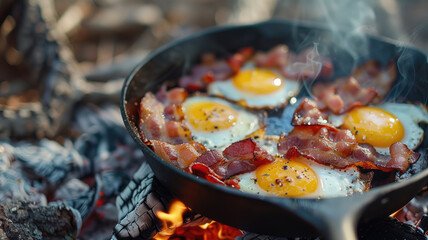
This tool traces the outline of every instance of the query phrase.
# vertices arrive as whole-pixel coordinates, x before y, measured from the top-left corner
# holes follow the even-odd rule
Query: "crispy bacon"
[[[421,154],[419,153],[414,152],[408,148],[405,144],[399,142],[392,145],[391,145],[390,149],[390,153],[392,158],[390,162],[389,162],[387,167],[400,169],[401,172],[405,172],[409,165],[410,164],[414,164],[419,158]]]
[[[313,79],[317,77],[322,71],[323,67],[323,63],[327,63],[330,61],[326,59],[322,59],[317,55],[315,55],[313,49],[307,49],[299,54],[290,53],[288,63],[287,65],[283,65],[280,69],[283,75],[289,79]],[[332,66],[331,64],[328,66]]]
[[[218,80],[225,80],[231,77],[235,72],[235,67],[238,67],[236,60],[216,60],[213,54],[208,53],[202,56],[202,63],[191,68],[190,74],[182,77],[178,80],[179,86],[186,89],[190,91],[195,91],[204,89],[208,84]],[[232,61],[233,64],[229,63]]]
[[[175,144],[191,141],[190,131],[180,122],[184,116],[181,110],[180,105],[184,100],[187,95],[183,89],[173,89],[168,92],[161,90],[159,95],[168,106],[164,108],[164,104],[155,97],[155,95],[149,92],[142,99],[140,103],[140,108],[139,129],[143,139],[146,143],[149,140],[158,140]]]
[[[199,176],[219,179],[220,180],[225,180],[235,175],[255,170],[260,165],[274,161],[274,157],[269,154],[252,139],[248,137],[248,139],[233,143],[223,151],[223,155],[216,150],[211,150],[206,152],[197,158],[189,167],[187,171],[191,173],[195,173]]]
[[[243,173],[248,172],[254,170],[259,166],[263,164],[269,163],[274,161],[274,157],[271,155],[264,149],[255,142],[252,138],[248,138],[234,143],[232,144],[223,151],[223,155],[227,160],[227,167],[225,179],[234,175]]]
[[[187,98],[188,94],[186,90],[182,88],[175,88],[168,90],[165,84],[163,84],[160,89],[156,94],[156,98],[166,106],[171,105],[179,105],[183,103],[186,98]]]
[[[190,165],[189,170],[190,173],[204,179],[208,180],[209,182],[225,185],[225,182],[223,182],[223,178],[216,174],[211,168],[206,165],[202,163],[195,162]]]
[[[289,48],[285,45],[278,45],[266,53],[260,53],[256,54],[255,58],[256,66],[261,67],[279,67],[286,66],[288,62],[289,52]]]
[[[321,61],[322,64],[321,71],[319,74],[319,77],[324,78],[328,78],[332,77],[334,71],[334,67],[332,62],[331,59],[327,58],[322,58]]]
[[[333,83],[321,83],[315,84],[312,90],[315,96],[335,114],[341,114],[348,111],[353,108],[359,106],[366,105],[372,102],[376,104],[381,102],[392,86],[396,78],[396,65],[391,62],[388,66],[383,68],[375,60],[371,60],[355,69],[350,77],[336,79]]]
[[[208,151],[199,157],[195,160],[195,163],[200,163],[204,164],[209,167],[213,166],[214,165],[223,160],[223,157],[221,153],[220,153],[216,150],[210,150]],[[220,175],[222,175],[221,173]]]
[[[259,53],[255,56],[256,66],[261,67],[271,67],[278,68],[281,72],[286,78],[295,80],[320,77],[326,78],[330,77],[333,73],[333,65],[330,58],[326,58],[320,57],[317,55],[312,56],[313,50],[312,48],[307,49],[299,54],[291,53],[286,45],[279,45],[266,53]]]
[[[236,142],[232,144],[223,151],[223,156],[230,161],[248,161],[252,163],[257,166],[268,163],[274,161],[274,157],[272,156],[251,138],[249,138]]]
[[[323,110],[316,101],[307,98],[303,98],[300,104],[295,111],[291,124],[294,126],[303,126],[324,125],[328,125],[327,121],[328,117],[328,113],[326,112],[324,108]]]
[[[375,149],[371,145],[365,144],[358,144],[353,134],[348,130],[330,129],[320,126],[307,127],[296,127],[286,136],[281,136],[278,145],[278,152],[284,154],[286,158],[297,155],[301,155],[325,165],[331,165],[337,168],[345,168],[349,166],[359,166],[366,169],[379,169],[385,171],[398,170],[401,172],[405,172],[410,164],[416,162],[420,155],[408,149],[404,144],[400,143],[393,144],[390,148],[391,156],[384,155],[377,153]]]
[[[331,77],[333,73],[333,65],[330,58],[323,57],[318,54],[314,48],[309,48],[298,54],[291,53],[289,54],[288,65],[282,66],[281,71],[287,78],[292,79],[314,79],[318,77],[327,78]]]
[[[362,65],[355,69],[352,75],[358,82],[362,87],[367,88],[372,88],[378,91],[377,97],[373,99],[373,103],[377,104],[381,102],[391,88],[395,80],[397,75],[396,71],[396,66],[395,62],[390,62],[387,66],[383,67],[377,62],[375,60],[371,60]]]
[[[227,59],[227,62],[233,71],[235,73],[239,72],[240,68],[243,66],[246,60],[244,56],[241,54],[237,53],[231,56],[231,57]]]
[[[166,143],[166,142],[155,140],[150,140],[150,142],[154,152],[160,157],[166,161],[178,167],[183,169],[188,167],[192,163],[202,154],[206,152],[206,149],[203,144],[197,142],[193,142],[180,144],[175,145]]]
[[[254,48],[250,47],[246,47],[239,50],[239,51],[231,56],[227,59],[227,62],[232,69],[235,75],[237,73],[244,64],[251,56],[254,50]]]
[[[210,150],[203,154],[195,160],[195,164],[203,164],[210,168],[220,179],[224,179],[226,177],[227,173],[227,163],[225,158],[216,150]]]
[[[359,106],[366,105],[372,101],[376,97],[377,93],[376,89],[370,88],[362,88],[358,83],[353,77],[348,77],[346,78],[340,78],[336,80],[332,83],[322,83],[322,82],[315,84],[312,90],[313,93],[318,99],[320,101],[335,114],[341,114],[350,110],[355,107]]]
[[[144,134],[145,140],[152,139],[166,140],[165,121],[163,114],[164,107],[162,103],[158,101],[154,95],[149,91],[142,99],[140,103],[140,114],[139,125],[140,131]]]

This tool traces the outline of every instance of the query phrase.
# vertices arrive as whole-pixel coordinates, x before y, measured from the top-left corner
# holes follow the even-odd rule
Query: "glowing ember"
[[[242,231],[232,227],[213,221],[213,222],[206,224],[198,226],[186,227],[181,227],[177,228],[175,232],[169,239],[171,240],[192,239],[215,240],[233,240],[237,237],[243,235]]]
[[[186,212],[187,208],[182,202],[178,201],[174,201],[171,205],[169,212],[170,213],[160,212],[155,213],[162,222],[164,226],[162,230],[153,238],[159,240],[181,240],[185,239],[222,240],[231,240],[243,234],[242,231],[232,227],[227,226],[217,222],[213,221],[212,222],[197,226],[181,226],[183,223],[183,219],[182,215]]]

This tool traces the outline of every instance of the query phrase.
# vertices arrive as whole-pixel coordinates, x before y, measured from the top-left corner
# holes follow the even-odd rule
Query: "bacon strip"
[[[213,177],[223,180],[235,175],[255,170],[259,166],[263,164],[269,163],[274,161],[274,157],[256,143],[251,137],[232,144],[224,150],[222,154],[215,150],[208,151],[197,158],[189,167],[188,172],[193,173],[196,171],[201,175],[212,178]],[[204,168],[200,165],[206,166]],[[202,169],[203,174],[200,173]]]
[[[225,158],[216,150],[210,150],[199,157],[195,160],[195,164],[203,164],[211,169],[219,178],[219,179],[223,179],[226,177],[227,173],[227,166],[226,168],[227,163]],[[189,168],[192,169],[193,165]]]
[[[195,66],[190,70],[190,74],[182,77],[179,80],[179,86],[191,91],[204,90],[206,86],[215,81],[221,80],[225,80],[231,77],[239,71],[244,64],[251,56],[254,50],[252,47],[248,47],[240,49],[237,53],[231,55],[228,59],[217,60],[214,54],[208,53],[204,54],[201,58],[201,63]]]
[[[395,81],[397,75],[396,71],[396,66],[395,62],[390,62],[386,67],[382,67],[376,60],[367,61],[367,62],[355,69],[352,75],[362,87],[367,88],[372,88],[378,91],[377,97],[372,100],[374,104],[380,103],[389,91]]]
[[[145,140],[151,139],[168,140],[165,137],[165,120],[163,114],[164,107],[162,103],[158,101],[154,95],[150,92],[143,97],[140,103],[140,117],[139,122],[140,132],[144,134]]]
[[[409,150],[403,143],[395,143],[390,148],[391,156],[384,155],[377,153],[375,149],[371,145],[363,144],[358,144],[353,134],[348,130],[329,129],[325,127],[317,126],[311,127],[296,127],[286,136],[281,136],[278,145],[278,152],[285,155],[286,158],[296,155],[301,155],[325,165],[331,165],[337,168],[345,168],[349,166],[359,166],[366,169],[379,169],[385,171],[398,170],[402,173],[406,171],[409,165],[417,161],[421,154]]]
[[[223,60],[217,60],[213,54],[208,53],[201,56],[201,64],[193,66],[190,70],[190,74],[182,77],[178,80],[179,86],[188,90],[193,91],[202,90],[210,83],[217,80],[225,80],[231,77],[235,72],[239,70],[245,60],[242,56],[238,54],[238,53],[229,59]]]
[[[405,144],[399,142],[392,145],[391,145],[390,149],[390,153],[392,157],[391,161],[388,163],[388,167],[400,169],[402,173],[403,172],[409,167],[409,164],[414,164],[419,158],[421,154],[419,153],[414,152],[408,148]],[[401,165],[403,162],[404,166]]]
[[[265,53],[260,53],[255,56],[256,66],[261,67],[278,68],[286,78],[296,80],[320,77],[327,78],[331,76],[333,72],[333,65],[330,59],[317,56],[312,56],[313,49],[311,48],[307,49],[299,54],[291,53],[286,45],[279,45]]]
[[[320,105],[315,101],[307,98],[304,98],[296,109],[291,123],[294,126],[303,126],[324,125],[328,125],[327,118],[328,120],[328,114],[323,108],[322,110]]]
[[[268,163],[274,161],[274,157],[272,156],[264,149],[259,145],[251,138],[248,138],[243,140],[236,142],[232,144],[223,151],[223,156],[230,161],[247,161],[253,164],[257,167],[257,166]]]
[[[224,179],[223,178],[219,176],[209,167],[204,164],[200,163],[192,163],[190,167],[189,168],[190,173],[204,179],[208,180],[209,182],[225,185],[225,184],[222,179]]]
[[[264,67],[268,68],[273,67],[279,67],[286,66],[288,62],[289,54],[289,50],[287,46],[285,45],[278,45],[266,53],[260,53],[256,54],[255,58],[256,66],[260,67]]]
[[[154,152],[160,157],[166,161],[178,167],[183,169],[188,167],[192,163],[202,154],[206,152],[206,149],[203,144],[196,142],[186,143],[175,145],[166,143],[166,142],[155,140],[151,140],[150,142]]]
[[[156,98],[160,101],[166,106],[171,105],[178,105],[182,104],[185,100],[187,98],[188,94],[186,90],[182,88],[174,88],[167,91],[167,87],[164,83],[156,94]]]
[[[225,80],[231,77],[234,73],[234,71],[226,60],[220,60],[208,65],[201,64],[195,66],[190,70],[190,74],[182,77],[178,80],[179,86],[188,90],[191,91],[203,90],[207,85],[213,81],[220,80]]]
[[[319,102],[320,101],[335,114],[341,114],[350,110],[355,107],[369,104],[377,95],[377,90],[370,88],[362,88],[356,80],[356,79],[352,77],[347,78],[341,78],[337,79],[332,83],[316,83],[312,89],[313,94],[318,98]]]
[[[368,104],[372,102],[376,104],[382,101],[391,88],[396,78],[396,65],[392,62],[383,68],[375,60],[371,60],[355,69],[350,77],[337,79],[332,83],[321,83],[315,84],[312,90],[315,96],[331,110],[334,114],[341,114],[355,107]]]
[[[247,47],[242,49],[241,49],[236,53],[227,59],[227,62],[232,69],[235,75],[237,73],[244,64],[251,56],[254,50],[252,47]]]
[[[184,116],[179,106],[185,98],[187,93],[182,89],[172,89],[172,90],[159,94],[168,105],[166,108],[163,103],[157,99],[153,93],[146,93],[144,97],[141,100],[140,104],[139,129],[143,139],[146,142],[150,140],[158,140],[174,144],[187,142],[191,140],[190,132],[181,122]]]

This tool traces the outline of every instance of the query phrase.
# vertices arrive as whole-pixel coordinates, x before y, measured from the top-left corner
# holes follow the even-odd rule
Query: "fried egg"
[[[428,123],[428,115],[426,110],[422,107],[417,105],[401,103],[386,103],[376,106],[365,106],[355,108],[340,116],[334,115],[329,116],[329,121],[335,126],[351,130],[355,136],[358,143],[366,143],[372,145],[380,154],[389,154],[389,147],[396,142],[401,142],[406,145],[409,149],[414,150],[419,146],[423,138],[424,130],[418,124],[421,122]]]
[[[210,84],[207,89],[208,93],[214,95],[221,96],[225,98],[239,103],[244,106],[252,108],[271,108],[285,106],[288,99],[296,94],[300,87],[300,83],[295,80],[291,80],[287,79],[279,73],[275,69],[259,68],[254,67],[254,65],[250,63],[245,66],[232,78],[225,81],[217,81]]]
[[[239,180],[240,191],[264,195],[269,195],[285,197],[320,198],[346,196],[359,192],[363,192],[368,190],[368,182],[361,179],[360,172],[355,167],[351,167],[344,169],[336,169],[332,167],[319,164],[303,157],[299,157],[288,159],[277,157],[273,163],[267,164],[260,166],[254,171],[236,176]]]
[[[262,123],[259,119],[259,116],[250,112],[235,104],[219,98],[204,96],[195,96],[186,99],[182,105],[182,109],[185,117],[184,123],[189,129],[194,140],[203,143],[207,149],[221,149],[228,146],[232,143],[243,139],[248,135],[259,129]]]

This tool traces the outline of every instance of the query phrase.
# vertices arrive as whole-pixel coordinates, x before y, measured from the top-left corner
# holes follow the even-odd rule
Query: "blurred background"
[[[251,0],[194,0],[178,1],[164,0],[148,1],[126,0],[81,0],[77,1],[61,0],[55,0],[55,7],[58,18],[58,27],[68,38],[75,57],[85,75],[90,79],[105,79],[105,76],[117,76],[108,74],[102,75],[101,67],[109,65],[113,62],[128,61],[127,66],[133,65],[144,57],[147,53],[165,43],[208,27],[235,24],[248,24],[275,18],[305,21],[311,21],[335,28],[351,31],[369,32],[401,41],[428,51],[428,17],[426,13],[428,2],[423,0],[400,1],[392,0],[363,1],[305,0],[301,1],[291,0],[267,0],[263,1]],[[109,68],[113,72],[118,73],[116,68]],[[100,67],[95,70],[94,66]]]

